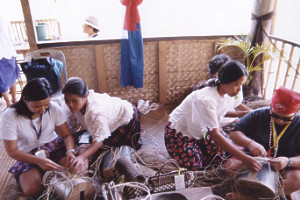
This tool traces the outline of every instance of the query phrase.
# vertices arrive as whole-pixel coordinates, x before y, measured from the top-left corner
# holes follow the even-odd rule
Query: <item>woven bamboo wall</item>
[[[183,40],[185,41],[175,41],[161,42],[159,52],[160,50],[160,54],[158,54],[164,58],[160,60],[160,76],[164,81],[160,87],[161,94],[160,101],[167,104],[170,103],[177,103],[182,101],[185,96],[191,92],[191,86],[200,82],[208,78],[208,71],[206,66],[209,60],[214,54],[215,41]]]
[[[98,80],[96,74],[95,50],[93,45],[87,45],[83,46],[75,46],[60,48],[56,48],[63,51],[65,55],[66,59],[67,72],[67,76],[70,77],[76,76],[84,79],[89,88],[96,90],[94,91],[99,91],[98,84]]]
[[[89,45],[82,45],[58,47],[56,49],[62,50],[65,54],[66,58],[68,77],[74,76],[78,76],[84,79],[90,89],[94,89],[97,92],[105,92],[111,95],[125,99],[135,104],[137,103],[139,99],[150,100],[150,102],[161,102],[165,104],[175,104],[180,103],[191,91],[192,84],[197,84],[201,81],[207,80],[208,76],[207,64],[210,58],[215,55],[215,50],[217,39],[198,39],[196,40],[172,40],[144,42],[144,87],[139,89],[131,87],[120,87],[120,60],[121,58],[120,43]],[[231,51],[227,53],[234,58],[235,52]]]

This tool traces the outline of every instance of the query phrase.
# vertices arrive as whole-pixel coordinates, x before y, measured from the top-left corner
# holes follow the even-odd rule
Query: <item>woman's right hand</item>
[[[258,160],[251,156],[247,155],[245,155],[245,156],[242,160],[243,163],[249,170],[257,172],[261,169],[262,165]]]
[[[61,166],[49,159],[44,159],[42,158],[40,162],[38,164],[43,170],[48,171],[57,170],[61,170],[64,168]]]

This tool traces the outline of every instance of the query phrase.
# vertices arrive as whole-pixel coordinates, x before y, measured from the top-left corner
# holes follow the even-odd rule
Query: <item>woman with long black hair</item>
[[[232,98],[239,93],[248,76],[246,69],[240,62],[234,61],[229,61],[222,66],[223,67],[219,70],[218,79],[211,80],[208,86],[200,90],[197,90],[188,95],[178,107],[170,114],[168,123],[165,128],[164,138],[166,148],[170,156],[176,160],[180,166],[184,167],[190,170],[199,170],[211,164],[220,164],[222,160],[226,157],[224,150],[228,153],[243,161],[246,166],[253,170],[258,170],[261,164],[251,157],[243,153],[230,143],[228,139],[224,137],[220,128],[220,122],[225,115],[232,107]]]
[[[5,110],[1,123],[1,128],[2,138],[7,152],[9,156],[18,161],[8,171],[15,175],[16,180],[20,183],[21,189],[26,197],[31,197],[35,198],[41,195],[43,191],[42,178],[45,171],[54,170],[60,170],[66,167],[71,167],[70,162],[75,157],[74,152],[74,141],[72,136],[66,125],[66,118],[61,108],[55,103],[51,101],[52,90],[48,81],[44,78],[37,78],[28,82],[23,89],[20,100]],[[55,128],[59,130],[60,136],[55,132]]]

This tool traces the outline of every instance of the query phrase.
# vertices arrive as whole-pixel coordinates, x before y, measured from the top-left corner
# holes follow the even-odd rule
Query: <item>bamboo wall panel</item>
[[[192,85],[197,84],[201,81],[208,79],[208,71],[206,66],[209,60],[214,54],[214,49],[215,41],[205,41],[185,40],[183,41],[174,41],[162,42],[162,45],[160,47],[160,56],[164,56],[160,60],[160,65],[161,71],[165,74],[161,78],[164,78],[163,85],[160,85],[160,90],[164,92],[160,94],[165,95],[165,96],[160,97],[161,102],[166,104],[173,103],[178,103],[182,101],[192,90]]]
[[[84,79],[86,83],[90,89],[94,89],[95,91],[99,91],[98,85],[98,81],[96,69],[96,63],[95,50],[93,45],[86,45],[84,46],[76,46],[60,48],[58,49],[63,51],[65,55],[66,59],[67,73],[68,77],[71,77],[76,76]]]
[[[222,49],[219,53],[224,53],[228,55],[232,60],[236,60],[244,64],[244,59],[243,59],[245,55],[244,56],[243,50],[242,52],[239,48],[232,46],[230,47],[226,47]]]
[[[83,78],[86,82],[89,88],[93,89],[97,92],[105,92],[112,96],[123,98],[135,104],[141,99],[153,102],[161,102],[165,104],[179,104],[192,90],[193,85],[205,80],[209,77],[207,66],[208,61],[215,55],[216,43],[219,39],[201,39],[197,40],[177,40],[155,41],[144,42],[144,87],[137,89],[131,86],[125,87],[120,87],[121,68],[120,64],[121,56],[121,50],[120,43],[80,45],[55,47],[65,53],[68,77],[77,76]],[[224,49],[224,52],[229,54],[235,60],[240,54],[231,49]]]
[[[158,102],[158,65],[157,42],[145,42],[144,45],[144,87],[137,89],[131,86],[125,87],[120,87],[121,69],[120,63],[121,57],[120,44],[115,44],[103,45],[103,55],[104,63],[106,71],[97,73],[106,73],[106,90],[105,92],[113,96],[117,96],[124,99],[136,104],[139,99],[149,100],[152,102]],[[101,79],[97,81],[102,81]]]

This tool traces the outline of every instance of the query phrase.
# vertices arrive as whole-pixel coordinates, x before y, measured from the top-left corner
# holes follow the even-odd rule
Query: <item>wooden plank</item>
[[[10,182],[10,180],[12,176],[9,172],[8,174],[8,169],[12,166],[15,161],[8,156],[4,147],[3,141],[1,139],[0,144],[0,161],[1,165],[0,172],[0,200]]]
[[[159,99],[161,103],[166,104],[167,102],[167,85],[166,80],[167,74],[166,57],[166,42],[164,41],[160,41],[159,44]]]
[[[104,45],[96,45],[95,47],[96,67],[98,82],[99,91],[102,93],[107,92],[107,88],[106,79],[107,81],[106,74],[106,66],[104,56]]]

